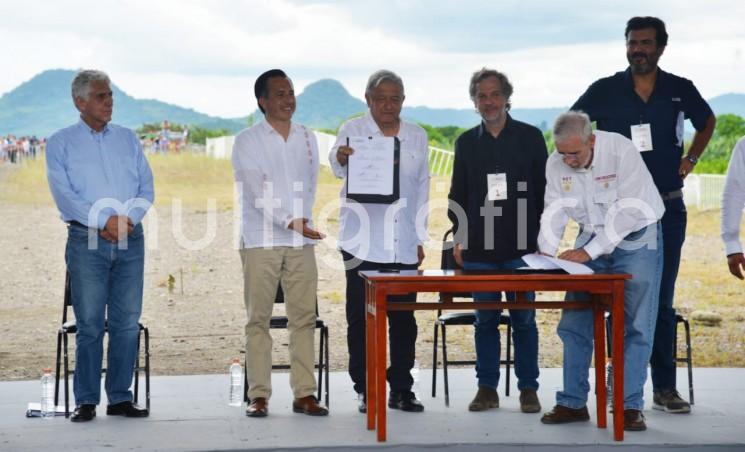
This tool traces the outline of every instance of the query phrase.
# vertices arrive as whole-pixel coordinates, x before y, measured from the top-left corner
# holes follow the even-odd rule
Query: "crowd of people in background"
[[[46,138],[39,138],[35,135],[29,136],[18,136],[9,134],[0,138],[0,164],[17,164],[29,159],[33,160],[38,156],[43,154],[46,146]],[[188,129],[184,126],[182,130],[170,130],[169,121],[165,120],[161,130],[140,135],[140,144],[145,152],[151,154],[166,154],[170,152],[179,152],[187,145]]]
[[[0,164],[11,163],[19,163],[26,159],[35,159],[37,155],[43,153],[46,143],[46,139],[40,139],[35,136],[25,136],[17,137],[9,133],[7,136],[0,136]]]
[[[180,152],[187,143],[188,135],[189,130],[187,126],[176,126],[180,130],[173,129],[167,120],[164,120],[160,129],[139,134],[140,142],[143,149],[146,153],[161,154],[166,154],[170,152]]]

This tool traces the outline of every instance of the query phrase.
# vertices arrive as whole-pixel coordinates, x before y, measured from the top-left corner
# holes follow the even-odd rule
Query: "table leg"
[[[376,392],[377,386],[376,382],[375,363],[376,352],[375,347],[376,343],[375,340],[376,326],[374,312],[375,291],[371,282],[366,282],[365,288],[366,290],[366,303],[365,307],[366,323],[366,392],[367,414],[367,430],[375,430],[375,410]]]
[[[614,389],[613,394],[614,440],[619,441],[623,441],[624,435],[624,331],[624,281],[614,282],[612,305],[612,354],[613,376],[613,385]]]
[[[376,304],[375,314],[376,334],[375,341],[376,345],[375,356],[376,388],[377,434],[377,439],[380,443],[386,441],[387,430],[386,383],[387,351],[387,317],[386,294],[381,291],[377,291],[375,295]]]
[[[598,295],[594,295],[592,304],[593,308],[594,328],[595,371],[595,385],[597,412],[597,424],[598,428],[607,428],[607,422],[606,392],[605,373],[605,334],[603,301]]]

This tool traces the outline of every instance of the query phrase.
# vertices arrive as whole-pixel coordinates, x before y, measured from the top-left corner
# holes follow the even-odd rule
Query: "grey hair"
[[[553,136],[555,142],[563,142],[573,136],[577,136],[581,139],[583,143],[587,143],[592,133],[591,122],[589,116],[585,113],[581,111],[568,111],[559,115],[556,120],[553,127]]]
[[[506,108],[508,112],[511,107],[510,99],[513,92],[513,87],[508,78],[505,74],[496,70],[483,67],[483,68],[473,73],[469,85],[469,94],[472,101],[476,101],[476,96],[477,84],[489,77],[494,77],[499,80],[501,87],[502,93],[507,101]]]
[[[365,96],[370,95],[374,89],[378,87],[381,83],[385,82],[389,82],[393,83],[399,87],[403,96],[404,94],[404,86],[401,77],[392,71],[388,70],[378,70],[371,75],[368,80],[365,92]]]
[[[111,84],[108,75],[102,71],[96,70],[80,70],[76,75],[71,84],[71,91],[73,99],[80,98],[84,100],[87,100],[90,93],[90,86],[93,81],[102,81],[109,85]]]

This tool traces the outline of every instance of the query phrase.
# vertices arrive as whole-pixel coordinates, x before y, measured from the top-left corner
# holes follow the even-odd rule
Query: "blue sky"
[[[592,81],[626,67],[623,31],[627,18],[636,15],[656,15],[666,21],[671,39],[660,64],[662,68],[693,80],[706,98],[729,92],[745,92],[745,0],[716,0],[701,2],[661,1],[456,1],[327,1],[274,0],[270,1],[134,0],[113,1],[61,0],[50,2],[23,0],[0,0],[0,53],[4,60],[0,74],[0,94],[8,91],[46,68],[99,68],[107,71],[118,85],[137,98],[155,98],[219,116],[244,116],[255,109],[252,88],[255,77],[268,67],[284,67],[294,80],[297,90],[321,78],[336,78],[354,95],[361,98],[368,74],[383,67],[403,75],[407,93],[406,105],[440,107],[471,108],[466,86],[471,73],[484,65],[506,71],[514,85],[513,107],[568,106]]]

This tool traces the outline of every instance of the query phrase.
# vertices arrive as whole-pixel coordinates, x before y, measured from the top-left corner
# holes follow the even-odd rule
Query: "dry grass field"
[[[143,322],[150,326],[153,372],[158,375],[220,373],[226,371],[232,357],[242,354],[245,316],[242,299],[242,281],[236,244],[231,162],[195,155],[148,156],[156,179],[156,204],[146,220],[147,241]],[[0,345],[0,380],[37,378],[42,367],[54,365],[55,338],[62,306],[65,230],[52,203],[45,177],[43,159],[13,167],[0,165],[0,246],[3,271],[0,280],[0,316],[5,327]],[[688,231],[675,302],[680,312],[689,317],[696,311],[715,313],[723,319],[717,327],[693,322],[692,327],[695,366],[745,367],[745,284],[728,275],[719,233],[719,211],[690,211]],[[340,183],[323,167],[315,210],[316,224],[330,237],[316,248],[319,264],[319,299],[321,316],[331,325],[331,366],[338,370],[346,368],[346,329],[344,313],[344,277],[339,268],[340,257],[332,242],[338,228],[336,204]],[[554,330],[560,313],[542,310],[538,316],[541,339],[540,366],[561,366],[561,346]],[[438,242],[449,225],[443,208],[432,211],[429,228],[432,239],[423,268],[439,268]],[[433,313],[417,313],[419,332],[417,358],[423,367],[431,367]],[[473,354],[472,328],[449,329],[449,348],[452,354]],[[449,178],[433,178],[431,197],[442,205],[449,187]],[[276,359],[286,351],[286,336],[275,335]],[[169,276],[176,282],[170,287]]]

